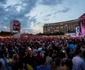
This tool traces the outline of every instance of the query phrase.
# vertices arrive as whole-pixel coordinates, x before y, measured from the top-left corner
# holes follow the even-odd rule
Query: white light
[[[27,29],[26,32],[27,33],[28,33]]]
[[[22,32],[22,29],[19,31]]]
[[[7,30],[7,26],[3,26],[5,32]]]
[[[4,26],[4,29],[7,29],[7,26]]]

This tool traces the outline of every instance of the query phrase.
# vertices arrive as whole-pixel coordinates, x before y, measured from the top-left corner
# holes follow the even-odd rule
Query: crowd
[[[84,48],[85,48],[85,39],[83,38],[79,38],[63,37],[49,36],[43,37],[45,36],[35,36],[33,37],[21,38],[17,39],[13,38],[0,38],[0,70],[85,70],[85,51],[81,49]]]

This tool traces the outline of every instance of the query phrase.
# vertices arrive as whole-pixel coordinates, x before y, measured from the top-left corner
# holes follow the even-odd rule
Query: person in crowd
[[[13,54],[12,63],[12,70],[18,70],[19,60],[19,58],[18,54]]]
[[[84,62],[83,60],[81,67],[82,65],[82,70],[85,70],[85,51],[83,51],[83,56]]]
[[[75,53],[75,55],[72,60],[73,66],[72,65],[72,70],[82,70],[82,66],[83,68],[82,63],[84,61],[81,57],[81,50],[76,50]]]
[[[9,56],[7,52],[6,54],[5,52],[4,57],[5,64],[8,70],[12,70],[12,68],[11,64],[9,60]]]
[[[2,70],[2,63],[0,61],[0,70]]]
[[[46,64],[51,70],[52,68],[52,63],[53,59],[52,61],[52,56],[51,52],[49,52],[46,58]]]
[[[70,53],[74,53],[75,51],[76,45],[75,45],[73,40],[72,39],[69,43],[69,46],[68,46],[70,49]]]
[[[26,64],[21,61],[20,60],[18,70],[28,70],[26,66]]]
[[[41,60],[41,65],[39,66],[37,66],[37,70],[52,70],[47,66],[46,65],[46,60],[44,59]]]
[[[7,70],[6,64],[4,58],[3,60],[3,55],[1,51],[0,54],[0,63],[2,64],[1,69],[2,70]]]

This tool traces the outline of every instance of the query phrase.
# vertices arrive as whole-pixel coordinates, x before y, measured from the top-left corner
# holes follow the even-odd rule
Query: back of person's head
[[[2,69],[2,63],[0,61],[0,70]]]
[[[56,66],[59,66],[61,61],[60,58],[61,57],[57,57],[55,60]]]
[[[3,58],[3,54],[4,53],[0,52],[0,58]]]
[[[83,56],[85,59],[85,51],[83,51]]]
[[[81,54],[81,50],[75,50],[75,55],[80,55]]]
[[[47,55],[51,57],[52,55],[53,54],[49,51]]]
[[[44,58],[42,58],[40,62],[41,65],[45,65],[46,59]]]
[[[66,59],[65,64],[68,66],[72,66],[72,60],[70,59]]]
[[[19,61],[17,60],[19,60],[19,55],[17,54],[13,54],[13,60]]]
[[[60,57],[61,59],[65,58],[65,53],[61,51],[60,53]]]

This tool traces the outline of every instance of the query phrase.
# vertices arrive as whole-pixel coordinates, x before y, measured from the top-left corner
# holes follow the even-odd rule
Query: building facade
[[[79,26],[80,26],[78,19],[76,19],[74,20],[66,21],[62,22],[52,23],[48,24],[44,24],[43,29],[43,33],[46,33],[44,34],[49,33],[62,32],[67,33],[74,33],[75,32],[75,28]]]

